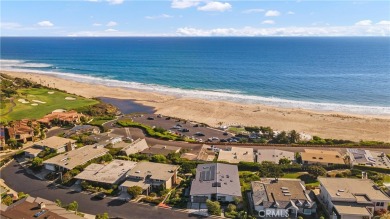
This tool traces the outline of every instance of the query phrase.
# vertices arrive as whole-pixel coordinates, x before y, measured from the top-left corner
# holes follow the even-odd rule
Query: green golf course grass
[[[8,102],[1,110],[1,122],[14,120],[29,119],[37,119],[41,118],[45,115],[50,113],[54,110],[59,109],[63,109],[67,110],[76,109],[82,107],[99,103],[98,101],[91,99],[84,98],[74,95],[59,91],[42,88],[30,88],[26,89],[18,89],[18,95],[14,96],[13,102],[17,105],[12,108],[12,104],[13,103]],[[22,103],[17,100],[19,99],[23,99],[28,101],[30,103]],[[76,99],[74,100],[66,100],[65,97],[71,97]],[[46,103],[33,102],[33,100],[41,101]],[[36,106],[30,105],[34,103],[39,104]],[[49,94],[48,92],[54,92],[53,94]],[[11,108],[11,112],[9,112]]]

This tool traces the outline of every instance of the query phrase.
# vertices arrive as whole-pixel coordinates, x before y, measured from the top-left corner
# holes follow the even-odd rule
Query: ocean
[[[386,37],[200,37],[148,37],[88,38],[60,37],[56,38],[34,37],[1,37],[1,69],[26,71],[53,74],[78,81],[157,92],[184,97],[194,97],[215,100],[230,101],[242,103],[257,103],[280,107],[309,109],[362,114],[390,115],[390,38]]]

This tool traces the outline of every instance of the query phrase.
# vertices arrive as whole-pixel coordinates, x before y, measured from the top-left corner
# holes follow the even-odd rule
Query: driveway
[[[91,195],[77,192],[67,189],[58,188],[45,181],[40,180],[31,175],[27,174],[25,170],[15,161],[13,161],[1,171],[1,177],[9,187],[18,192],[24,192],[34,197],[41,197],[53,201],[60,199],[62,203],[66,204],[76,200],[79,205],[79,211],[94,215],[106,212],[112,217],[121,218],[153,219],[160,218],[169,218],[173,219],[188,218],[189,216],[187,213],[160,208],[139,203],[124,203],[117,199],[113,199],[105,198],[107,199],[97,201],[93,200]]]

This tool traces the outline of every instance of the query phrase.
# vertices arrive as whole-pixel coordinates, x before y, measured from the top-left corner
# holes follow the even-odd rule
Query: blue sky
[[[390,36],[390,1],[309,1],[301,0],[279,1],[224,1],[202,0],[189,1],[185,0],[157,1],[113,0],[56,1],[55,1],[1,0],[1,36],[8,36]]]

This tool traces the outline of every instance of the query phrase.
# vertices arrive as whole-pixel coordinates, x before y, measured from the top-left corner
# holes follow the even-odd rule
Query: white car
[[[215,140],[219,140],[219,138],[217,137],[213,137],[210,139]]]

